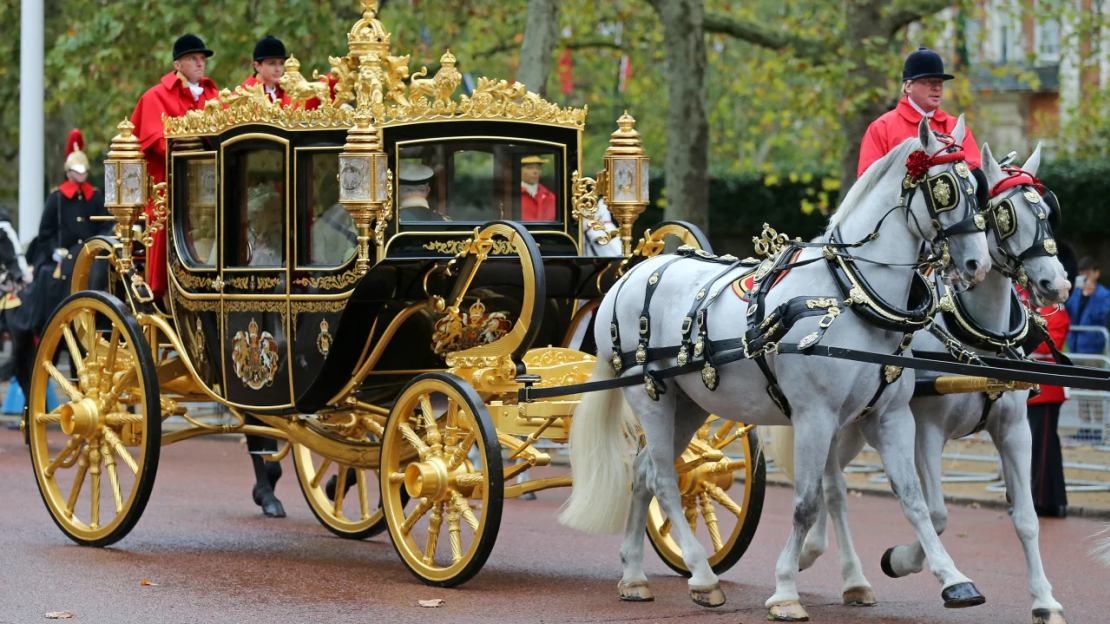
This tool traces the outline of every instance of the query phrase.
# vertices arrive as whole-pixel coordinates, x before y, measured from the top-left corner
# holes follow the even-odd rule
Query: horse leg
[[[840,431],[835,438],[826,465],[822,486],[826,506],[831,517],[838,545],[840,572],[845,585],[842,594],[843,604],[851,606],[875,606],[877,602],[873,591],[862,570],[862,565],[853,544],[847,520],[847,486],[843,472],[848,463],[857,455],[863,444],[858,428],[850,427]]]
[[[679,445],[676,423],[680,416],[687,421],[689,416],[688,410],[680,412],[677,408],[675,395],[678,389],[676,384],[672,391],[662,397],[659,402],[653,402],[644,393],[637,390],[624,393],[633,410],[639,417],[647,444],[645,450],[653,467],[648,483],[663,512],[671,522],[671,529],[682,552],[683,560],[691,574],[688,584],[692,600],[701,606],[716,607],[724,604],[725,598],[717,577],[709,565],[707,552],[697,539],[686,518],[678,485],[678,477],[675,467],[676,448],[684,448],[697,427],[688,430],[689,422],[679,428],[690,433]],[[643,524],[638,524],[636,530],[643,531]],[[697,426],[704,422],[704,411],[702,417]]]
[[[620,554],[623,571],[622,578],[618,585],[618,595],[621,600],[633,602],[653,601],[654,597],[643,569],[645,528],[651,496],[649,485],[653,471],[649,456],[646,452],[639,452],[636,457],[633,468],[632,498]]]
[[[942,585],[942,597],[947,608],[960,608],[974,606],[984,603],[985,599],[970,580],[959,571],[946,551],[930,521],[929,509],[925,502],[918,477],[914,468],[914,418],[907,404],[865,420],[860,425],[865,437],[878,451],[894,492],[900,501],[903,512],[913,527],[918,538],[924,548],[931,570]]]
[[[915,443],[915,462],[933,527],[938,537],[946,530],[948,515],[947,507],[944,500],[942,485],[942,457],[946,436],[939,427],[928,423],[918,428]],[[897,578],[921,572],[926,562],[926,553],[919,539],[912,544],[892,547],[884,553],[880,567],[886,575],[892,578]]]
[[[1033,598],[1032,612],[1034,624],[1066,624],[1062,607],[1052,596],[1052,588],[1045,575],[1039,549],[1039,522],[1035,512],[1031,489],[1031,478],[1032,442],[1024,405],[1020,405],[1015,409],[1007,409],[997,420],[997,427],[992,427],[991,434],[1002,460],[1007,489],[1013,504],[1013,525],[1022,545],[1026,560],[1030,592]]]
[[[822,475],[831,444],[836,431],[829,413],[812,409],[800,411],[794,415],[795,428],[794,453],[795,487],[793,525],[789,539],[776,564],[776,592],[765,603],[772,621],[808,621],[808,615],[800,603],[796,582],[799,569],[799,559],[805,538],[822,513]]]
[[[834,513],[833,509],[829,500],[830,495],[827,491],[823,481],[822,488],[823,496],[818,499],[818,508],[817,517],[813,526],[806,535],[799,558],[799,571],[807,570],[815,563],[818,558],[828,550],[828,515]],[[825,474],[826,478],[828,474],[827,468]],[[832,458],[832,453],[830,453],[830,461]]]

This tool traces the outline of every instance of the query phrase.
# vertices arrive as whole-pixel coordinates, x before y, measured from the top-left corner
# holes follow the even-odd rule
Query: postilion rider
[[[130,122],[135,126],[134,134],[138,139],[147,164],[148,174],[153,177],[156,184],[166,181],[165,161],[167,156],[162,117],[179,117],[192,110],[201,110],[207,101],[218,99],[217,85],[204,75],[207,59],[214,54],[197,35],[186,34],[177,39],[173,47],[173,69],[140,97]],[[147,251],[149,285],[158,297],[166,292],[166,245],[165,228],[155,234],[152,248]],[[148,218],[152,218],[152,206],[147,205]]]
[[[289,57],[282,41],[270,34],[256,42],[253,54],[253,64],[254,74],[243,81],[242,87],[246,89],[259,84],[264,85],[265,92],[269,97],[271,102],[279,102],[286,108],[293,104],[291,99],[284,91],[281,86],[281,80],[285,73],[285,62]],[[320,105],[320,100],[313,98],[305,102],[305,110],[317,109]]]
[[[921,47],[907,56],[902,73],[902,92],[905,96],[900,100],[895,108],[872,122],[865,134],[860,149],[857,177],[862,176],[869,166],[880,159],[906,139],[918,136],[918,125],[923,117],[929,118],[931,129],[951,136],[959,117],[950,115],[940,108],[944,92],[944,83],[955,76],[945,73],[942,58],[934,51]],[[980,167],[980,151],[969,128],[962,143],[968,165],[974,167]]]

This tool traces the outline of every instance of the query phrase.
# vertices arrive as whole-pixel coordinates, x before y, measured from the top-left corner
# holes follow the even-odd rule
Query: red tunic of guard
[[[537,192],[534,196],[522,186],[521,199],[521,212],[523,221],[556,221],[556,207],[554,194],[541,184],[537,183]]]
[[[922,117],[905,96],[894,110],[888,112],[870,124],[861,144],[857,175],[861,177],[869,166],[883,157],[906,139],[918,136],[918,125]],[[957,125],[958,118],[938,109],[930,119],[930,127],[935,131],[950,135]],[[981,155],[972,132],[968,129],[962,144],[966,157],[966,162],[971,166],[980,167]]]
[[[135,126],[134,135],[140,140],[149,173],[157,184],[166,181],[165,161],[166,157],[166,145],[162,117],[179,117],[191,110],[202,110],[206,101],[218,99],[218,88],[210,78],[202,78],[199,86],[204,90],[195,101],[183,76],[175,71],[165,75],[158,84],[148,90],[140,99],[131,118],[131,123]],[[166,241],[165,228],[154,235],[154,244],[147,251],[149,286],[158,294],[165,292],[167,286],[166,275]],[[152,202],[146,209],[148,219],[152,217]]]

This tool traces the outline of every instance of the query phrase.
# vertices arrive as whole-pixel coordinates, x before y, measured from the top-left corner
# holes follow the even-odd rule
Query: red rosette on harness
[[[930,156],[923,150],[914,150],[907,158],[906,165],[909,176],[914,179],[919,179],[925,177],[931,167],[943,164],[966,160],[966,155],[962,147],[953,140],[949,140],[936,152]],[[944,153],[955,146],[955,151]]]

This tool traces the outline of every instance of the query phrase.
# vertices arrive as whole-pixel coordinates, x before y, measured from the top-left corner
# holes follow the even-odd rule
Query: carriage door
[[[278,408],[292,405],[288,344],[289,206],[289,144],[284,139],[267,135],[249,134],[230,139],[222,144],[223,184],[221,294],[223,375],[227,398],[234,403],[249,407]]]

